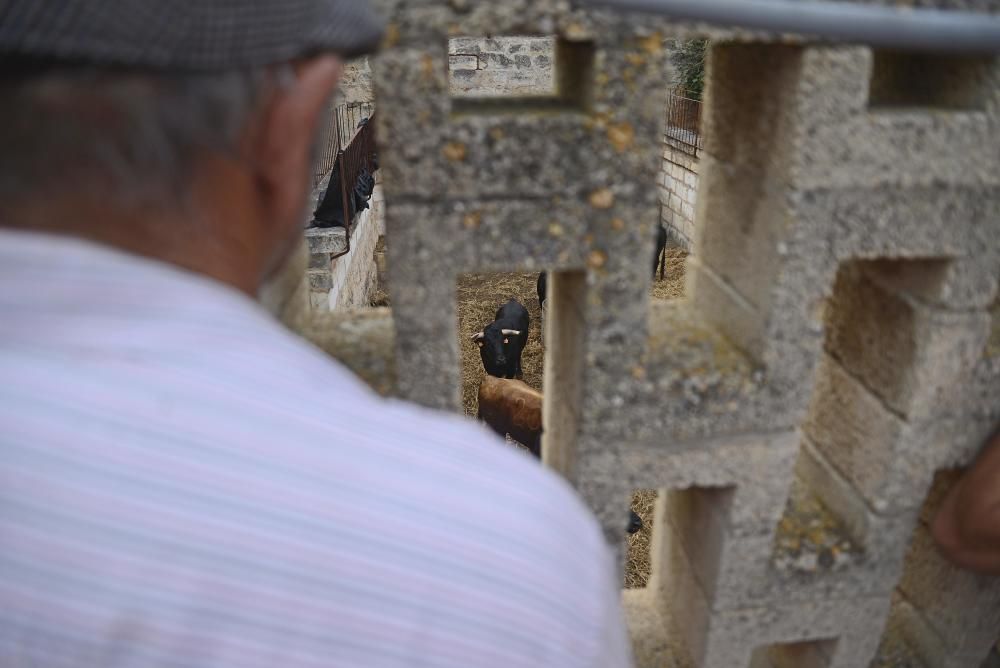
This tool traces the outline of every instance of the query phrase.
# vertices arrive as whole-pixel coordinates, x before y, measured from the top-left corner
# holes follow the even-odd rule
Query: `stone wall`
[[[802,38],[710,30],[641,17],[572,11],[560,0],[443,3],[397,0],[384,3],[394,39],[373,65],[379,97],[392,312],[303,323],[301,291],[281,309],[286,320],[388,392],[439,409],[458,410],[460,382],[455,290],[460,273],[549,269],[543,459],[575,486],[603,524],[609,543],[620,549],[628,496],[636,489],[658,489],[650,585],[623,594],[639,666],[860,668],[872,665],[974,668],[985,658],[1000,629],[1000,581],[959,571],[938,556],[926,527],[942,495],[1000,421],[1000,321],[994,307],[1000,277],[1000,165],[995,133],[1000,121],[1000,67],[994,58],[887,54],[862,46],[816,44]],[[650,304],[646,252],[659,215],[666,57],[664,36],[712,38],[694,246],[686,300]],[[592,46],[574,66],[598,83],[582,106],[537,113],[530,107],[455,114],[450,86],[448,36],[545,33]],[[928,88],[910,75],[931,65],[950,85]]]
[[[484,98],[504,96],[542,96],[553,95],[556,89],[555,66],[555,40],[550,37],[498,37],[494,38],[454,38],[449,41],[449,61],[452,95],[459,97]]]
[[[375,260],[375,248],[384,228],[385,207],[383,191],[379,178],[368,209],[357,214],[351,226],[350,251],[341,255],[347,248],[344,228],[310,229],[305,234],[309,250],[308,278],[311,309],[325,311],[368,306],[377,287],[377,268]],[[314,199],[321,195],[328,179],[314,195]]]
[[[695,207],[699,175],[699,159],[692,148],[667,135],[664,140],[663,169],[660,186],[661,222],[667,230],[669,239],[675,244],[690,252],[693,248],[695,235]]]
[[[374,102],[373,77],[370,62],[366,56],[346,63],[339,85],[334,105]]]

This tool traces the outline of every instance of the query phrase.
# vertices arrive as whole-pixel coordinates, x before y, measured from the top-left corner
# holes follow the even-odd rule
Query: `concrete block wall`
[[[664,140],[663,165],[660,186],[661,222],[667,231],[672,242],[689,252],[693,249],[695,234],[695,209],[697,198],[699,175],[699,159],[693,147],[688,146],[665,134]]]
[[[383,0],[393,39],[374,64],[380,114],[392,311],[306,322],[286,305],[283,317],[388,392],[438,409],[459,410],[455,283],[459,274],[474,271],[551,270],[543,460],[574,483],[601,521],[611,544],[620,547],[626,500],[633,489],[661,489],[655,512],[651,583],[624,594],[638,665],[713,668],[922,666],[975,668],[996,641],[999,581],[965,575],[939,559],[927,535],[927,522],[942,494],[1000,421],[1000,322],[996,308],[1000,269],[1000,156],[1000,68],[995,58],[933,58],[954,85],[934,94],[911,89],[910,60],[859,46],[816,45],[802,39],[670,25],[650,18],[571,10],[560,1],[434,3],[423,0]],[[686,300],[649,304],[647,272],[630,259],[644,254],[658,219],[663,103],[665,36],[711,36],[701,180]],[[449,85],[449,36],[554,35],[576,55],[564,62],[594,84],[587,95],[544,107],[525,102],[457,113]]]

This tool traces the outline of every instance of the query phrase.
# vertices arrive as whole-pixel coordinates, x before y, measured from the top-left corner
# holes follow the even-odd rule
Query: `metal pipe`
[[[682,20],[705,22],[717,25],[764,30],[769,32],[806,35],[832,40],[901,50],[964,53],[1000,53],[1000,16],[962,11],[889,7],[820,0],[807,2],[800,0],[580,0],[586,5],[659,14]]]

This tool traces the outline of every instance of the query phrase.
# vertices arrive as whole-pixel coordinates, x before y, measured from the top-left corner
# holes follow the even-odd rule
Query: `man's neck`
[[[168,214],[152,211],[145,213],[121,211],[98,203],[77,200],[71,205],[40,204],[9,211],[0,208],[0,227],[80,238],[132,254],[165,262],[229,285],[254,298],[260,282],[258,257],[247,241],[225,233],[227,228],[205,215]]]

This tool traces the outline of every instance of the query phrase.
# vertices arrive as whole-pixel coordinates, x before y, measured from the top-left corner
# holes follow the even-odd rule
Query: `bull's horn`
[[[505,336],[518,336],[522,335],[520,330],[507,329],[503,329],[501,333]]]
[[[478,341],[482,340],[486,337],[485,336],[483,332],[479,332],[474,334],[471,336],[471,341]]]

